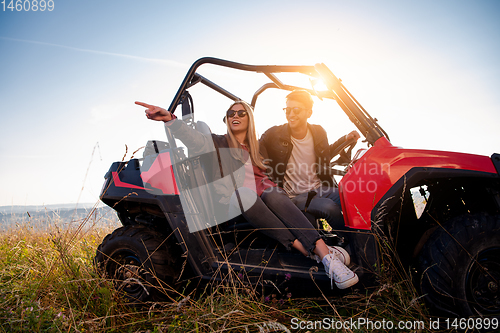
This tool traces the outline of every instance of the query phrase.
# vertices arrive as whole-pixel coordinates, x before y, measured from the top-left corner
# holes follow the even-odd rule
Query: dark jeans
[[[307,209],[307,213],[311,215],[315,218],[325,218],[334,230],[345,230],[345,224],[341,210],[340,196],[339,195],[338,188],[323,186],[315,190],[317,193],[312,199]],[[301,210],[304,211],[305,205],[307,199],[308,193],[303,193],[291,199],[294,204]]]
[[[248,202],[255,202],[251,207],[242,213],[246,220],[254,227],[270,237],[275,239],[289,249],[294,240],[298,239],[309,253],[313,251],[316,243],[320,236],[305,216],[291,201],[284,191],[278,187],[267,188],[259,198],[254,191],[247,188],[242,187],[237,190],[242,202],[242,207],[249,207]],[[231,197],[229,209],[231,217],[241,211],[236,192]]]

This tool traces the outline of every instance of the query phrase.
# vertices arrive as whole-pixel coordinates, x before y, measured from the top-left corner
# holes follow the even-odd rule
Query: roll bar
[[[333,74],[325,64],[317,64],[314,66],[288,66],[266,65],[249,65],[211,57],[205,57],[199,59],[192,64],[171,103],[168,110],[173,114],[177,107],[182,101],[182,97],[185,91],[197,83],[201,83],[227,97],[234,101],[240,100],[240,98],[206,78],[195,72],[201,65],[208,64],[245,71],[265,74],[272,82],[265,84],[255,92],[251,102],[252,107],[254,107],[257,99],[261,93],[268,89],[273,88],[291,91],[295,89],[303,89],[320,98],[327,98],[335,100],[353,123],[365,137],[368,144],[372,145],[380,138],[384,136],[389,139],[387,133],[381,128],[376,119],[371,117],[368,113],[350,93],[337,77]],[[274,73],[300,73],[318,79],[322,79],[325,83],[329,90],[325,92],[318,92],[313,89],[284,84],[274,75]]]

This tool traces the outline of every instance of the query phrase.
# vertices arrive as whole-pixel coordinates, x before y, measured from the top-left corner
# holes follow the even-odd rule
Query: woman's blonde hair
[[[253,164],[262,169],[266,169],[263,163],[263,159],[259,151],[259,142],[257,139],[255,124],[252,107],[244,101],[238,100],[233,103],[229,106],[228,111],[235,105],[241,104],[247,112],[247,116],[249,120],[247,129],[246,138],[246,142],[249,152],[250,157]],[[233,133],[230,126],[230,122],[226,118],[226,123],[227,129],[229,148],[241,148]],[[244,161],[242,155],[236,156],[240,150],[232,149],[231,153],[234,158]]]

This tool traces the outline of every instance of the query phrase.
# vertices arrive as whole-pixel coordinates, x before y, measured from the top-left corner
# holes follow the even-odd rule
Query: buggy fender
[[[352,165],[339,184],[339,189],[341,196],[342,208],[347,227],[366,230],[370,230],[372,218],[375,209],[383,199],[403,188],[404,180],[408,178],[410,170],[415,168],[436,169],[443,169],[449,173],[457,171],[462,172],[479,172],[482,176],[493,177],[498,177],[498,173],[490,157],[485,156],[461,153],[438,151],[405,149],[394,146],[383,136],[357,161]],[[387,193],[392,189],[391,194]]]

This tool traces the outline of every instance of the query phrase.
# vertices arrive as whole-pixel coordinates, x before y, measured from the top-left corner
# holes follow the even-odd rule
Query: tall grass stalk
[[[31,218],[11,226],[0,234],[0,332],[291,332],[302,331],[292,329],[292,319],[314,322],[329,318],[339,321],[363,317],[371,320],[412,321],[427,321],[428,317],[409,277],[400,273],[388,258],[393,258],[390,252],[386,253],[380,287],[374,291],[361,293],[349,292],[333,298],[322,296],[298,300],[288,295],[267,295],[257,288],[242,284],[237,272],[232,272],[224,279],[224,283],[212,282],[198,288],[196,294],[180,293],[169,302],[146,304],[142,307],[132,307],[125,304],[119,292],[114,289],[112,281],[103,278],[96,274],[93,263],[97,247],[105,236],[117,227],[116,220],[90,213],[87,218],[77,224],[54,220],[48,224],[52,227],[37,228],[38,224],[47,225],[46,221],[36,221]],[[345,332],[358,331],[345,328]]]

